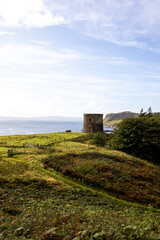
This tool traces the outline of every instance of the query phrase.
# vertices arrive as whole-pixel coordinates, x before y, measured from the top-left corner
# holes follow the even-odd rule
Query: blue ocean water
[[[70,130],[73,132],[81,132],[83,128],[83,123],[81,122],[54,122],[36,121],[0,121],[0,136],[10,135],[29,134],[46,133],[61,132],[65,132],[66,130]]]
[[[18,120],[18,121],[11,120],[9,121],[0,121],[0,136],[11,135],[31,134],[46,133],[61,132],[65,132],[66,130],[70,130],[73,132],[82,132],[83,126],[83,122],[73,121],[75,122],[66,121],[62,122],[40,121],[22,121]],[[109,130],[112,128],[108,128],[107,126],[104,126],[104,130]]]

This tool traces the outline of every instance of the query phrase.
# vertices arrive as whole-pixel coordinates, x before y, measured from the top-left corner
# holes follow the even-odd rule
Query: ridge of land
[[[135,118],[139,116],[139,113],[136,113],[128,111],[124,111],[122,112],[116,113],[112,113],[106,114],[106,115],[103,121],[104,125],[113,126],[114,126],[121,122],[123,119],[131,117]],[[159,114],[160,116],[160,112],[156,112],[154,113],[152,114]]]

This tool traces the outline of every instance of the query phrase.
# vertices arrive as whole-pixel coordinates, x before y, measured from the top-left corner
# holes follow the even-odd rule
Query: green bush
[[[160,162],[159,155],[160,157],[160,116],[153,116],[143,115],[145,116],[140,115],[140,117],[136,118],[127,118],[122,121],[117,127],[114,132],[113,136],[109,143],[110,147],[117,149],[141,158],[147,159],[151,161],[158,162],[156,163]]]
[[[97,134],[96,132],[93,136],[93,138],[91,142],[91,143],[97,146],[104,147],[106,143],[106,139],[105,135],[99,132]]]

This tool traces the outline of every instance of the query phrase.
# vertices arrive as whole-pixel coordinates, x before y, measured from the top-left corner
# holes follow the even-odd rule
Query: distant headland
[[[124,111],[124,112],[115,113],[111,113],[107,114],[106,115],[103,121],[103,124],[109,126],[114,126],[121,122],[124,119],[130,117],[138,117],[140,113],[136,113],[128,111]],[[156,112],[153,114],[157,114],[160,115],[160,112]]]

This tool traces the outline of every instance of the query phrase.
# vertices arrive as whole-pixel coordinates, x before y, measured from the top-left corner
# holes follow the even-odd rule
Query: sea
[[[66,130],[70,130],[73,132],[82,132],[83,128],[83,122],[73,121],[75,122],[68,121],[60,122],[62,121],[57,122],[53,121],[29,121],[12,120],[8,121],[0,121],[0,136],[15,135],[34,134],[46,133],[61,132],[65,132]],[[107,129],[105,125],[104,128],[105,131]]]
[[[9,121],[0,121],[0,136],[13,135],[35,134],[44,133],[63,132],[67,131],[65,130],[70,130],[73,132],[81,132],[83,128],[83,123],[81,122],[73,122],[65,121],[67,122],[63,122],[39,121],[19,121],[21,120],[15,121],[11,120]]]

